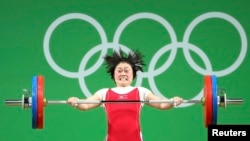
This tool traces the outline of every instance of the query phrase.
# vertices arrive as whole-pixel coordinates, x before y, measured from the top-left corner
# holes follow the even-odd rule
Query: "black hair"
[[[104,58],[106,62],[106,65],[107,73],[110,73],[112,79],[114,79],[114,72],[115,68],[118,64],[122,62],[126,62],[126,63],[130,64],[133,71],[133,79],[136,78],[136,72],[138,71],[142,71],[143,73],[143,68],[141,68],[145,65],[143,59],[144,56],[143,55],[139,50],[131,51],[130,51],[126,57],[125,53],[120,49],[119,48],[119,52],[114,50],[112,55],[106,55]]]

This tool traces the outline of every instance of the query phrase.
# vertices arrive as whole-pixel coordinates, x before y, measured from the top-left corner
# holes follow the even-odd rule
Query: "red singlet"
[[[142,141],[140,126],[140,119],[141,103],[119,103],[114,104],[110,103],[106,103],[105,106],[108,122],[108,128],[107,141]],[[126,94],[118,94],[113,91],[110,88],[107,92],[106,96],[106,100],[140,100],[139,92],[137,88],[135,88],[130,92]]]

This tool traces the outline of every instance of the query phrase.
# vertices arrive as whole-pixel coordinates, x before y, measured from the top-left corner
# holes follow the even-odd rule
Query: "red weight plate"
[[[38,97],[37,101],[38,105],[37,106],[37,127],[38,129],[42,129],[43,128],[44,120],[44,80],[43,76],[38,76],[38,90],[37,95],[38,93],[37,99]]]
[[[212,103],[213,105],[212,100],[212,79],[210,75],[206,75],[204,79],[204,96],[205,100],[204,109],[204,117],[205,127],[209,127],[207,126],[212,124],[212,112],[213,114],[212,107]]]

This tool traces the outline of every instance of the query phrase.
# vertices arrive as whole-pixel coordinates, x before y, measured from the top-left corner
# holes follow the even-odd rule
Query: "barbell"
[[[222,107],[226,108],[227,105],[239,105],[243,103],[243,98],[226,98],[226,89],[219,89],[217,86],[217,77],[214,75],[204,75],[204,82],[203,97],[199,100],[183,100],[183,103],[200,103],[204,108],[204,122],[206,129],[210,125],[217,125],[217,119],[218,107]],[[44,107],[49,104],[67,104],[67,100],[47,100],[44,96],[44,78],[41,74],[36,76],[32,76],[32,80],[31,97],[29,90],[24,89],[24,94],[22,95],[22,99],[16,100],[5,100],[5,106],[20,106],[24,109],[27,108],[31,108],[32,114],[32,129],[44,129]],[[92,104],[97,103],[95,104],[108,103],[120,104],[129,103],[170,103],[174,104],[172,100],[148,100],[144,101],[140,100],[104,100],[100,101],[96,100],[79,100],[76,104]]]

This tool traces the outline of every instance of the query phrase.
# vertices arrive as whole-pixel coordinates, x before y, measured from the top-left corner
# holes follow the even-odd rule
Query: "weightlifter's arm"
[[[148,105],[161,110],[166,110],[172,108],[174,105],[171,103],[161,102],[163,103],[159,102],[156,102],[158,103],[148,103]],[[154,100],[171,100],[169,99],[164,99],[155,95],[156,94],[150,93],[149,93],[146,98],[147,101]],[[180,97],[176,96],[170,99],[174,100],[172,101],[175,102],[176,106],[180,105],[183,101],[184,100]]]
[[[85,103],[77,104],[77,101],[81,100],[88,101],[88,100],[91,101],[100,101],[100,99],[98,95],[97,94],[93,94],[95,95],[89,97],[85,99],[80,99],[76,97],[72,97],[68,98],[67,103],[72,106],[80,110],[89,110],[100,106],[102,104],[100,103]]]

